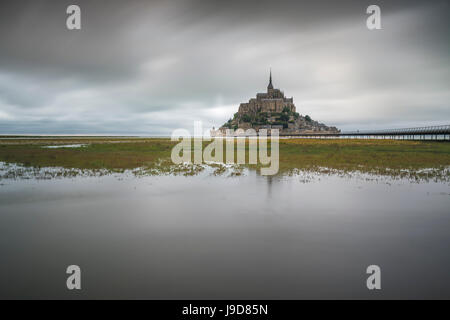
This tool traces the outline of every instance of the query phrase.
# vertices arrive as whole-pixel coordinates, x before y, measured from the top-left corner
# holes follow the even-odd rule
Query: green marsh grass
[[[403,176],[411,178],[436,177],[449,180],[450,154],[450,142],[423,141],[326,139],[279,139],[280,165],[279,175],[290,174],[300,171],[329,171],[351,172],[355,171],[380,175]],[[200,166],[175,166],[170,158],[172,148],[177,143],[165,138],[71,137],[61,138],[51,137],[43,139],[0,139],[0,161],[12,164],[19,164],[26,167],[58,167],[68,169],[95,170],[107,170],[118,172],[140,168],[144,174],[173,173],[196,174],[202,170]],[[41,147],[53,145],[80,144],[88,144],[78,148],[62,148],[50,149]],[[219,163],[214,171],[221,175],[225,170]],[[251,169],[258,169],[261,165],[243,165]],[[236,175],[241,174],[241,168],[237,168]],[[248,143],[245,150],[248,154]],[[210,143],[204,142],[203,147]]]

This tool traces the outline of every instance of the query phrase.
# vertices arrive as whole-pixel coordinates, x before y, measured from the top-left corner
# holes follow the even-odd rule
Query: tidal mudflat
[[[95,143],[84,141],[87,146],[80,148],[42,149],[42,143],[5,144],[0,147],[2,166],[0,186],[0,298],[127,298],[226,299],[375,298],[450,298],[450,255],[448,251],[450,240],[450,191],[447,171],[449,155],[446,144],[411,144],[401,151],[393,151],[389,145],[376,145],[378,152],[360,151],[363,146],[350,144],[348,157],[336,146],[306,144],[301,146],[317,170],[299,166],[293,170],[281,169],[301,154],[292,151],[293,146],[280,144],[280,174],[276,176],[260,176],[254,168],[205,166],[176,172],[148,172],[142,164],[157,163],[156,158],[170,151],[171,141],[164,140],[146,145],[143,141]],[[82,290],[75,293],[66,289],[66,267],[73,264],[80,265],[82,272]],[[382,273],[382,289],[375,292],[366,288],[366,267],[373,264],[380,265]],[[392,160],[392,167],[380,171],[364,169],[379,167],[383,160],[380,153]],[[400,152],[410,155],[403,159]],[[296,163],[308,163],[303,158]],[[329,153],[322,150],[337,149]]]

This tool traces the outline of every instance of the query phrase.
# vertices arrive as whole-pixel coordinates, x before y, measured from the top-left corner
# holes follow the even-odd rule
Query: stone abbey
[[[293,98],[286,98],[281,90],[273,88],[272,79],[272,74],[270,70],[269,83],[267,89],[267,93],[257,93],[256,98],[250,99],[248,103],[241,103],[238,112],[242,114],[262,112],[269,112],[280,113],[284,110],[288,110],[292,112],[296,112],[296,108],[293,102]]]
[[[242,129],[246,130],[251,128],[258,132],[261,128],[269,131],[273,129],[279,130],[280,134],[313,133],[329,133],[340,132],[336,127],[329,127],[323,124],[313,120],[307,115],[303,116],[297,113],[296,107],[293,101],[293,97],[287,98],[280,89],[275,89],[272,82],[272,73],[270,70],[269,81],[266,93],[257,93],[255,98],[251,98],[248,102],[239,104],[238,112],[221,127],[217,130],[212,131],[212,135],[225,135],[228,128],[233,130]]]

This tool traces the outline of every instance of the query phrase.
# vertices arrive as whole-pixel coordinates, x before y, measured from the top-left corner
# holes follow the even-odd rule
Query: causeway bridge
[[[365,130],[347,131],[336,133],[317,132],[317,133],[284,134],[280,134],[280,137],[299,137],[319,139],[334,138],[361,139],[385,139],[408,140],[427,140],[446,141],[450,141],[450,125],[440,125],[438,126],[417,127],[411,128],[383,129],[384,130]]]

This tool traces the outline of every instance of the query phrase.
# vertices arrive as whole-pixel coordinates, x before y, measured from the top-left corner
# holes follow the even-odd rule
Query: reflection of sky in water
[[[66,145],[59,145],[45,146],[41,147],[44,148],[48,148],[52,149],[61,148],[79,148],[87,145],[85,144],[70,144]]]
[[[75,295],[65,288],[65,268],[71,264],[79,264],[82,270],[82,291],[79,297],[172,298],[395,298],[450,298],[450,255],[448,251],[450,236],[450,201],[448,183],[425,182],[413,184],[406,180],[364,176],[347,176],[308,174],[289,177],[264,177],[248,171],[241,177],[212,176],[208,171],[192,177],[172,176],[136,177],[118,174],[101,177],[83,177],[43,180],[30,179],[2,180],[0,187],[0,253],[2,257],[0,297],[55,297],[68,298]],[[379,264],[382,270],[382,291],[375,293],[365,288],[365,268],[371,264]]]

